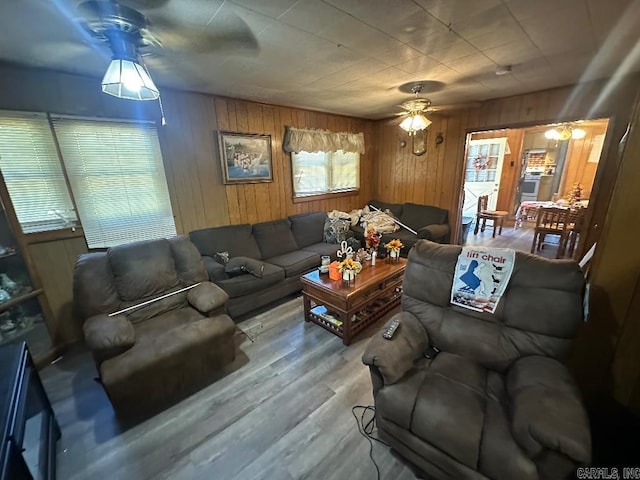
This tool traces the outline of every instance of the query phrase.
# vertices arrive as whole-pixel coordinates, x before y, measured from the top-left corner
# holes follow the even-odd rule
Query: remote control
[[[398,328],[401,322],[397,319],[393,319],[389,324],[384,330],[382,335],[384,339],[391,340]]]

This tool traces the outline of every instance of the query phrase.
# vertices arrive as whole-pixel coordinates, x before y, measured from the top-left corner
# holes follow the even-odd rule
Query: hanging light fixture
[[[555,140],[583,139],[586,135],[586,131],[568,124],[563,124],[550,129],[545,132],[545,138]]]
[[[417,84],[412,87],[412,91],[415,95],[415,99],[404,103],[402,106],[407,110],[407,117],[398,125],[411,136],[418,132],[427,128],[433,123],[424,114],[425,110],[432,104],[429,100],[418,98],[418,94],[422,91],[422,84]]]
[[[112,60],[101,82],[103,92],[119,98],[135,100],[155,100],[159,98],[159,91],[150,76],[139,55],[133,40],[125,31],[113,30],[104,33],[107,37],[113,53]]]
[[[413,135],[418,131],[426,129],[432,122],[425,116],[420,112],[411,112],[399,125],[403,130],[407,131],[409,135]]]

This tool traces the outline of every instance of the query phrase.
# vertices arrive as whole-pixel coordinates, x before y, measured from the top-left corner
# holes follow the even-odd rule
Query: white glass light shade
[[[159,96],[159,92],[151,78],[143,66],[131,60],[117,59],[113,59],[104,76],[102,82],[102,92],[121,98],[136,100],[156,100]]]
[[[559,137],[559,133],[557,129],[553,128],[546,131],[544,135],[547,139],[557,140],[561,137]]]
[[[578,128],[574,128],[573,130],[572,128],[571,135],[572,139],[581,139],[585,137],[586,135],[586,131],[582,129]]]
[[[410,134],[414,133],[417,131],[426,129],[432,122],[428,118],[423,115],[419,113],[415,113],[410,115],[401,122],[399,126]]]

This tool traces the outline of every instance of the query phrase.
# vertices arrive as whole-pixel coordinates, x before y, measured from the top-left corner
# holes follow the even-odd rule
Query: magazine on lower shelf
[[[342,326],[343,322],[333,314],[323,305],[319,305],[311,309],[311,313],[316,316],[334,325],[338,326]]]

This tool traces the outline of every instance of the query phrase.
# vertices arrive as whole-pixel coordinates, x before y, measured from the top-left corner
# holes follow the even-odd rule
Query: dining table
[[[516,212],[515,219],[515,223],[514,227],[517,228],[521,227],[525,221],[531,222],[535,222],[537,218],[538,209],[542,207],[547,208],[564,208],[568,209],[575,208],[587,208],[589,201],[587,200],[581,200],[571,205],[564,201],[525,201],[521,202]]]

